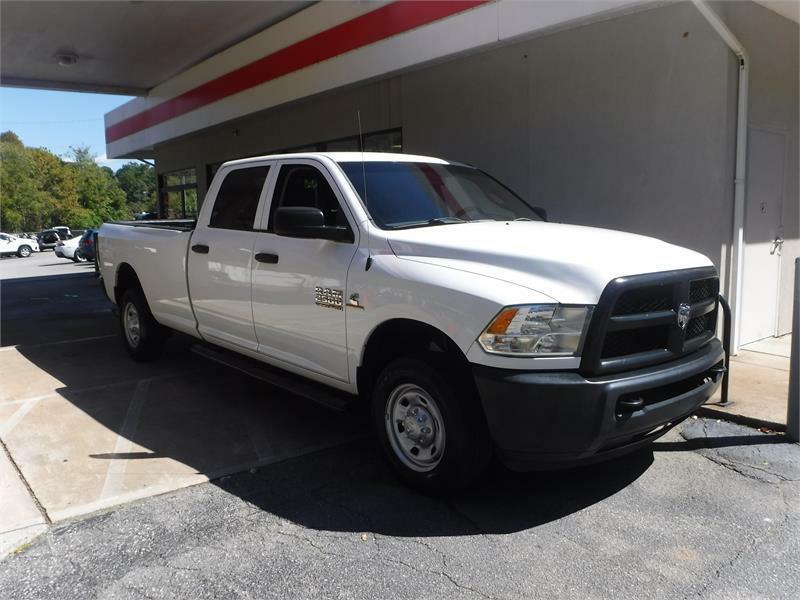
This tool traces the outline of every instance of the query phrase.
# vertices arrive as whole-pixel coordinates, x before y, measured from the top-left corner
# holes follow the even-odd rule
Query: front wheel
[[[392,468],[405,482],[428,493],[438,494],[464,487],[478,479],[487,468],[492,454],[491,442],[475,391],[465,376],[436,353],[427,353],[398,359],[387,365],[380,375],[374,389],[372,401],[373,424],[381,447]]]
[[[30,246],[26,245],[21,245],[18,249],[17,253],[19,257],[24,258],[30,256],[32,252],[32,248]]]
[[[144,296],[138,288],[126,290],[122,297],[120,315],[120,325],[124,344],[127,351],[135,361],[146,362],[155,360],[160,356],[166,336],[166,329],[154,319]]]

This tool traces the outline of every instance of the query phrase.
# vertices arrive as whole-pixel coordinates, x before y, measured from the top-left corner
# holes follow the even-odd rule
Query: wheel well
[[[466,357],[456,343],[445,333],[430,325],[410,319],[394,319],[381,324],[370,334],[364,350],[362,363],[357,372],[357,382],[359,393],[363,398],[368,398],[380,372],[389,362],[405,355],[428,351],[444,353],[455,367],[469,373],[469,364]]]
[[[141,289],[141,285],[137,275],[133,268],[127,263],[123,263],[118,267],[114,291],[115,301],[118,306],[121,302],[122,296],[126,290],[136,287]]]

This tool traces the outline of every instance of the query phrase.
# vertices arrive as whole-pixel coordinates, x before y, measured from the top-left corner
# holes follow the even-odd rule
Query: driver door
[[[345,382],[349,380],[344,306],[348,269],[357,249],[357,229],[340,191],[323,164],[309,159],[282,160],[272,188],[270,208],[262,216],[262,231],[255,242],[254,253],[262,257],[262,262],[254,262],[252,296],[253,316],[259,352],[279,364]],[[326,224],[348,226],[355,234],[355,242],[348,242],[280,236],[274,233],[274,213],[281,206],[317,207],[324,212]]]

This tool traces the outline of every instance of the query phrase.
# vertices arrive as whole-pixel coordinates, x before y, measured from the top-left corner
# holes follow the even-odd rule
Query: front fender
[[[373,255],[369,272],[359,267],[359,260],[355,260],[349,274],[345,303],[347,326],[347,342],[351,380],[356,381],[356,371],[363,361],[363,353],[370,335],[381,323],[398,318],[414,320],[436,328],[452,339],[465,355],[470,356],[470,349],[478,336],[492,319],[506,305],[553,302],[552,298],[516,284],[433,264],[400,258],[392,254]],[[357,293],[359,306],[349,306],[347,300]],[[483,353],[489,360],[495,358]]]

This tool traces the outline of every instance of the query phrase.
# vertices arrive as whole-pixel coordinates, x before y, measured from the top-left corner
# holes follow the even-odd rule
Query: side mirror
[[[354,242],[354,236],[348,227],[336,226],[326,226],[324,222],[324,214],[320,209],[312,207],[282,207],[277,209],[274,216],[274,229],[275,233],[282,236],[302,238],[323,239],[346,242]]]
[[[532,209],[535,214],[540,217],[543,221],[547,222],[548,220],[547,213],[546,209],[543,208],[538,206],[536,206],[532,208]]]

